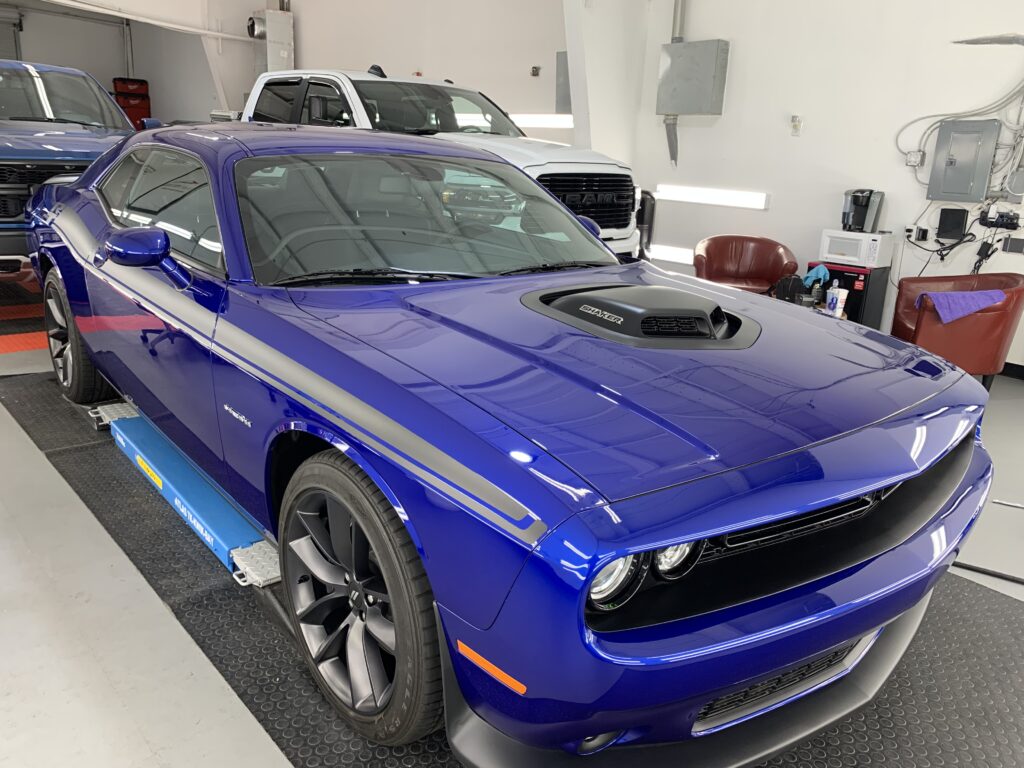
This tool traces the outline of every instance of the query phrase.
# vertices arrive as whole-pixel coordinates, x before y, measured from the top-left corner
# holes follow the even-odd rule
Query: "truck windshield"
[[[516,137],[525,135],[493,102],[478,92],[424,83],[411,83],[382,80],[357,80],[353,83],[375,129],[379,130],[420,134],[432,134],[442,132],[480,133]]]
[[[525,174],[504,163],[470,159],[377,154],[294,155],[245,158],[235,165],[236,188],[246,244],[258,283],[294,282],[308,276],[326,281],[368,279],[403,282],[402,272],[433,278],[460,278],[618,264],[616,258],[586,231],[577,219]]]
[[[129,131],[132,127],[108,95],[88,76],[63,71],[39,70],[28,63],[18,66],[0,67],[0,119],[76,124]]]

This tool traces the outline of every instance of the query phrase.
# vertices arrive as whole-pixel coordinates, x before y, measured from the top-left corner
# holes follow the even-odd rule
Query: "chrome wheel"
[[[327,491],[311,488],[299,496],[284,533],[284,577],[303,643],[323,681],[340,700],[360,714],[375,715],[384,709],[391,697],[396,670],[396,631],[390,598],[378,560],[363,529],[345,503]]]
[[[47,286],[45,295],[44,316],[45,329],[47,334],[49,351],[54,369],[61,384],[66,388],[70,388],[72,383],[74,359],[68,324],[69,319],[65,312],[62,300],[53,284]]]

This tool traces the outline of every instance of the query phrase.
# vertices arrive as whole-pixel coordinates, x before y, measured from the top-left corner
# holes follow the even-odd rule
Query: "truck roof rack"
[[[374,64],[369,67],[367,71],[368,73],[381,78],[388,78],[381,66],[376,64]]]

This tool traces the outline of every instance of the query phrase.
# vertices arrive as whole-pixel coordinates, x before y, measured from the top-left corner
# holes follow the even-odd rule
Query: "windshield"
[[[517,137],[525,135],[498,107],[481,94],[473,91],[424,83],[409,83],[381,80],[355,80],[354,86],[376,130],[425,134],[448,132],[483,133]]]
[[[383,154],[257,156],[239,161],[235,169],[237,195],[247,247],[257,281],[266,284],[306,275],[355,270],[397,270],[451,274],[466,277],[493,275],[518,270],[587,264],[617,264],[617,259],[589,234],[578,221],[526,175],[502,162]]]
[[[19,67],[0,67],[0,119],[81,124],[130,131],[131,126],[106,92],[101,89],[93,79],[85,75],[59,71],[38,70],[28,63]]]

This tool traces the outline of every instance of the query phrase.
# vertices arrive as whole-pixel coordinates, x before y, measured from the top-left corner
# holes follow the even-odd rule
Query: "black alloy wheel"
[[[363,530],[343,501],[325,490],[308,490],[297,499],[296,513],[291,516],[287,533],[289,570],[293,576],[287,586],[304,643],[314,664],[335,695],[353,709],[365,715],[377,715],[387,704],[392,693],[395,673],[396,631],[391,612],[391,601],[378,560]]]
[[[73,316],[64,286],[56,269],[51,269],[46,275],[43,292],[44,302],[44,328],[47,335],[48,348],[51,360],[62,394],[73,402],[81,404],[97,403],[114,398],[116,394],[112,387],[95,368],[82,341]]]
[[[51,360],[59,382],[63,388],[71,389],[74,372],[74,349],[72,345],[65,308],[56,283],[51,281],[47,283],[44,298],[44,323]]]
[[[386,745],[408,744],[436,730],[443,722],[443,693],[439,639],[433,595],[419,552],[411,540],[405,524],[378,486],[357,466],[333,448],[308,458],[291,477],[282,500],[278,536],[285,602],[291,624],[310,673],[327,698],[353,728],[368,739]]]

